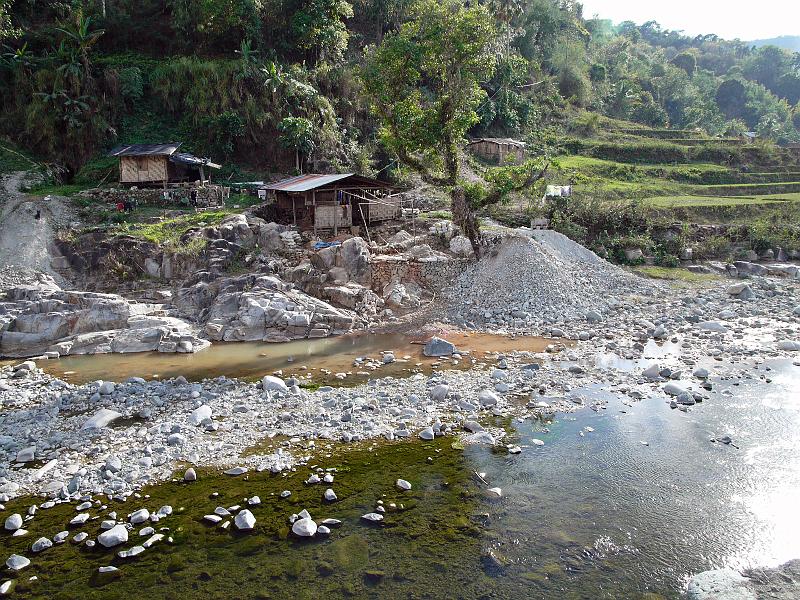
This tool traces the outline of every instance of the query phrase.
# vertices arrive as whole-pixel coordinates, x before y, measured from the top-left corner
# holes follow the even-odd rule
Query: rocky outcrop
[[[208,282],[199,282],[193,286],[180,290],[174,303],[183,316],[197,318],[203,325],[205,333],[212,341],[283,341],[306,338],[325,337],[352,329],[356,322],[355,315],[345,310],[338,309],[297,289],[274,276],[251,274],[232,278],[223,278]]]
[[[57,355],[152,351],[169,352],[192,352],[206,347],[209,343],[194,336],[190,325],[184,321],[161,314],[155,305],[130,303],[119,295],[59,290],[27,286],[8,290],[5,302],[0,302],[0,355],[15,357],[33,356],[45,353]]]
[[[292,255],[302,246],[302,240],[297,232],[288,227],[269,222],[251,215],[232,214],[216,225],[192,229],[182,236],[181,243],[188,246],[195,240],[201,241],[202,251],[189,253],[173,251],[165,247],[130,236],[123,235],[107,238],[105,232],[91,232],[69,240],[58,240],[57,244],[67,266],[78,272],[104,278],[107,274],[116,282],[119,278],[118,270],[111,267],[121,263],[133,277],[146,277],[168,281],[181,281],[203,269],[220,275],[238,261],[243,262],[249,254],[251,263],[256,255],[261,258],[271,255]]]

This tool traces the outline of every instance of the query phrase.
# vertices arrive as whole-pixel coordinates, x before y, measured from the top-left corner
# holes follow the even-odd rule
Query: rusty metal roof
[[[304,192],[319,188],[324,186],[350,177],[355,174],[350,173],[343,174],[334,174],[330,175],[314,174],[309,174],[297,176],[264,186],[265,189],[272,190],[290,192]]]
[[[352,188],[371,189],[394,189],[393,185],[387,182],[351,173],[341,174],[307,174],[289,178],[262,186],[259,189],[279,191],[291,193],[299,193],[322,188],[331,187],[334,183],[347,181],[347,186]]]

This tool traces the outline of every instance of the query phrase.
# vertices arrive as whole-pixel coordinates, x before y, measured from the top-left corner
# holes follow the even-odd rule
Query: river
[[[146,490],[151,506],[169,502],[177,512],[164,521],[175,543],[155,547],[133,561],[114,558],[110,551],[80,549],[69,544],[42,552],[26,575],[38,575],[35,582],[19,580],[19,597],[85,598],[188,597],[263,598],[286,597],[628,599],[678,598],[691,575],[710,568],[775,566],[800,555],[800,453],[800,368],[785,359],[756,363],[711,362],[713,390],[707,400],[684,411],[672,409],[661,394],[638,401],[599,382],[573,391],[572,395],[603,402],[602,407],[557,415],[553,421],[514,421],[509,425],[511,440],[523,450],[515,455],[485,446],[460,447],[451,436],[431,442],[368,443],[341,451],[334,443],[320,442],[309,465],[287,474],[252,473],[243,479],[203,472],[195,484],[168,482]],[[259,522],[255,531],[244,535],[211,527],[201,519],[216,507],[237,504],[257,493],[263,502],[252,510]],[[287,516],[307,507],[315,518],[334,517],[344,522],[327,537],[304,543],[287,536]],[[38,512],[26,540],[4,537],[12,551],[27,552],[33,538],[58,532],[75,511],[69,504]],[[322,487],[302,484],[314,465],[335,469],[338,503],[321,502]],[[375,509],[379,500],[389,509],[380,527],[368,526],[358,516]],[[111,582],[99,578],[96,567],[110,563],[119,566],[124,576]],[[109,505],[124,514],[138,508],[144,499]],[[414,488],[400,493],[393,485],[396,477],[408,478]],[[634,368],[622,361],[604,361],[607,368]],[[25,513],[25,499],[6,507]],[[294,492],[288,501],[278,497],[283,488]],[[486,490],[489,486],[503,489],[500,499]],[[731,444],[712,441],[730,435]]]

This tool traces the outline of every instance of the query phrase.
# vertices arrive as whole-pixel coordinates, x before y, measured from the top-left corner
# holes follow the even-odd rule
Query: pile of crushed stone
[[[449,316],[457,322],[476,325],[525,327],[532,325],[554,324],[578,320],[600,321],[604,313],[634,296],[649,296],[661,289],[657,284],[632,274],[606,261],[581,245],[554,231],[533,231],[527,234],[508,237],[460,275],[448,294]]]

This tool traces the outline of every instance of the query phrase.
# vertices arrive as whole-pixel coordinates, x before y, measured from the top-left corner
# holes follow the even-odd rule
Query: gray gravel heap
[[[661,289],[657,284],[634,275],[602,259],[586,248],[553,231],[535,231],[528,234],[509,237],[461,275],[448,295],[451,315],[455,320],[481,324],[523,327],[532,324],[549,324],[587,318],[589,312],[604,313],[632,295],[652,295]]]

